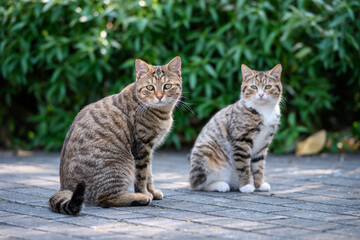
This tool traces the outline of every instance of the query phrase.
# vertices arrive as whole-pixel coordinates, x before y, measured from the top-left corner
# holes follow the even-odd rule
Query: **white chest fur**
[[[279,105],[276,105],[275,108],[263,107],[257,107],[256,110],[262,115],[264,120],[263,124],[260,128],[260,133],[256,134],[253,140],[253,146],[252,150],[251,155],[256,154],[258,151],[272,140],[272,133],[274,133],[275,129],[278,124],[278,120],[280,115],[280,110]]]

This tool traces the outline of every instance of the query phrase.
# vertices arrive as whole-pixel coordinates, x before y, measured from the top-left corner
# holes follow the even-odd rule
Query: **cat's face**
[[[136,60],[136,70],[137,74],[136,79],[136,86],[137,96],[140,101],[144,104],[150,107],[161,108],[173,107],[181,96],[182,90],[181,65],[181,61],[180,57],[176,57],[167,64],[163,66],[153,66],[148,64],[141,60]]]
[[[243,83],[242,81],[241,91],[242,99],[249,103],[253,105],[276,105],[281,99],[282,90],[282,86],[280,81],[281,71],[282,69],[280,64],[277,65],[272,69],[268,71],[258,71],[252,70],[243,64],[241,70],[242,68]]]

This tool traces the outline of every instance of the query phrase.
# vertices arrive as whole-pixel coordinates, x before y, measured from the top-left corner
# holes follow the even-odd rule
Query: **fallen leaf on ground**
[[[296,151],[296,155],[300,156],[304,155],[308,155],[317,154],[324,148],[326,141],[326,132],[325,130],[321,130],[306,138],[305,140],[298,142]]]

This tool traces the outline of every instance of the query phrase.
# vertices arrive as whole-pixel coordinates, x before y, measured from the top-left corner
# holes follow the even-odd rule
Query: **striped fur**
[[[270,70],[265,72],[255,71],[242,64],[242,69],[243,81],[241,87],[241,99],[235,103],[223,109],[213,116],[211,120],[206,124],[199,135],[191,152],[190,159],[190,183],[191,189],[196,190],[215,191],[224,192],[239,188],[240,192],[251,192],[257,189],[261,191],[269,191],[271,186],[264,181],[264,168],[268,147],[271,142],[280,119],[280,111],[279,104],[281,99],[282,87],[280,80],[281,70],[281,65],[279,64]]]
[[[49,203],[52,210],[52,211],[71,215],[77,215],[80,211],[81,210],[84,199],[85,189],[85,182],[83,181],[77,184],[75,189],[74,192],[67,190],[60,190],[50,198]]]
[[[60,190],[50,198],[50,208],[55,212],[65,213],[74,215],[80,211],[82,202],[72,199],[79,199],[78,194],[83,193],[83,199],[86,204],[105,207],[120,206],[147,205],[154,199],[162,199],[162,192],[154,188],[151,166],[151,159],[153,151],[162,141],[172,126],[172,112],[182,92],[181,65],[180,57],[176,57],[165,66],[152,66],[138,59],[135,64],[137,72],[136,82],[129,85],[118,94],[109,96],[83,108],[76,117],[67,134],[61,154],[60,171],[60,180],[61,186]],[[130,184],[134,184],[135,193],[126,193]],[[146,87],[152,85],[151,91]],[[78,191],[82,189],[84,185],[84,192]]]

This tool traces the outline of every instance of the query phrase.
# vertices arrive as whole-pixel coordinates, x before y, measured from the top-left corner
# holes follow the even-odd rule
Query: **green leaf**
[[[295,55],[296,58],[300,59],[304,58],[308,55],[312,53],[312,49],[309,47],[305,47],[301,49],[300,49]]]
[[[189,79],[189,85],[191,89],[195,89],[197,81],[197,78],[195,73],[191,73],[193,74],[190,74]]]
[[[44,13],[48,11],[56,4],[56,0],[49,0],[44,6],[42,10],[43,14]]]
[[[23,28],[26,24],[26,22],[19,22],[15,24],[10,30],[11,33],[15,32]]]
[[[55,83],[58,79],[62,71],[62,68],[57,68],[53,73],[50,79],[50,83]]]
[[[217,77],[217,76],[216,72],[212,66],[213,65],[208,64],[207,63],[204,67],[207,73],[211,76],[215,78]]]
[[[21,64],[22,71],[25,75],[26,74],[28,70],[28,66],[27,59],[26,58],[22,58],[20,62]]]
[[[359,50],[359,45],[358,43],[352,35],[348,33],[346,33],[346,38],[349,43],[354,47],[357,49],[355,50]]]
[[[271,47],[273,45],[274,41],[277,36],[277,32],[273,31],[275,32],[270,33],[270,34],[267,38],[264,44],[264,49],[265,53],[270,53]]]
[[[210,8],[209,11],[211,16],[215,23],[216,22],[217,23],[219,19],[218,16],[218,15],[215,9],[214,8]]]

